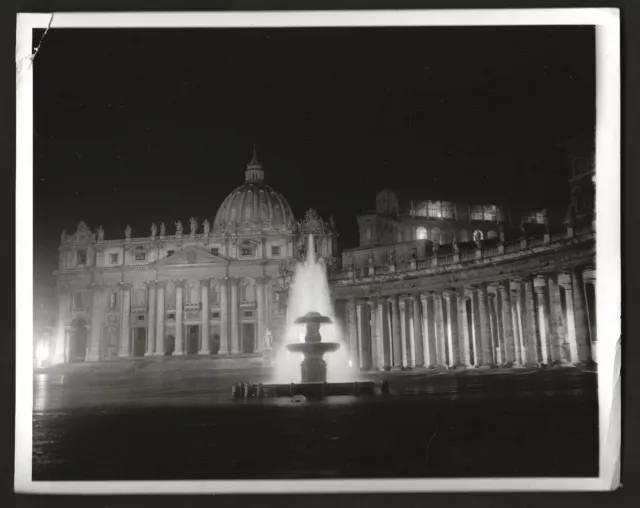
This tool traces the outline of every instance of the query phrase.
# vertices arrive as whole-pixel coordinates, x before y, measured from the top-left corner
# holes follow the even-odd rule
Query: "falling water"
[[[289,289],[288,307],[284,343],[304,342],[306,330],[304,325],[297,325],[292,321],[308,312],[314,311],[330,318],[334,323],[322,325],[320,331],[323,342],[339,342],[342,346],[335,352],[326,354],[324,358],[327,363],[327,382],[349,381],[356,378],[356,371],[349,366],[349,356],[347,346],[343,340],[331,303],[326,268],[323,261],[317,259],[313,234],[308,237],[307,259],[302,263],[298,263],[295,269],[294,277]],[[276,353],[274,372],[274,383],[301,382],[300,365],[303,357],[299,354],[289,352],[284,346]]]

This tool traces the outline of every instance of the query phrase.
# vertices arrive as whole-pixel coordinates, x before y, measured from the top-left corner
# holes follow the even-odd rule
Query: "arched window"
[[[487,232],[487,239],[493,239],[498,237],[498,235],[495,231],[491,230]]]
[[[276,204],[274,207],[273,214],[273,218],[274,222],[279,224],[282,223],[282,213],[279,205]]]
[[[420,240],[424,240],[428,239],[427,231],[428,230],[424,227],[421,226],[416,229],[416,239]]]
[[[471,241],[469,230],[463,229],[458,232],[458,241],[461,242],[467,242]]]
[[[435,227],[431,229],[431,241],[434,243],[440,244],[441,242],[441,231],[439,228]]]
[[[482,240],[484,239],[484,235],[482,231],[478,229],[474,231],[473,236],[473,240],[475,241]]]

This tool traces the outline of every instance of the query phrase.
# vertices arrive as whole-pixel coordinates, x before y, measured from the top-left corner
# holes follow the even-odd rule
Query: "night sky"
[[[255,142],[266,173],[266,182],[285,195],[298,219],[311,207],[327,219],[333,213],[339,230],[341,249],[358,245],[356,214],[375,207],[375,193],[386,187],[431,197],[490,202],[569,203],[567,156],[561,143],[593,128],[595,99],[594,29],[590,27],[447,28],[196,30],[49,30],[35,59],[34,102],[34,257],[36,282],[51,283],[62,228],[71,234],[81,219],[94,228],[103,225],[106,239],[124,238],[124,228],[130,222],[134,236],[148,236],[151,222],[165,222],[172,233],[174,221],[195,216],[212,221],[225,196],[244,181],[244,171]]]

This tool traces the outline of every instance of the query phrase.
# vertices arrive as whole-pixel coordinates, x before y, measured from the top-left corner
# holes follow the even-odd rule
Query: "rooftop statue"
[[[177,221],[176,223],[175,221],[176,230],[176,234],[177,236],[181,236],[183,232],[183,227],[181,221]]]
[[[160,229],[160,236],[163,237],[165,236],[166,232],[166,227],[164,222],[161,222]]]
[[[97,230],[97,240],[100,242],[104,240],[104,230],[102,226],[99,226]]]
[[[127,226],[125,229],[125,238],[127,238],[127,239],[131,238],[132,230],[130,226],[131,225],[127,225]]]
[[[152,223],[150,230],[151,232],[151,238],[154,239],[155,239],[157,232],[157,228],[155,224],[156,223]]]
[[[210,232],[210,224],[208,220],[206,218],[203,222],[203,226],[204,232],[205,237],[208,237]]]
[[[198,227],[197,220],[193,217],[191,217],[190,220],[190,233],[192,236],[196,234],[197,228]]]

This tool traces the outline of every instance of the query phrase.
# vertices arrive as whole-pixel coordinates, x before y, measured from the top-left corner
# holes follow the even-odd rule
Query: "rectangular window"
[[[485,207],[484,220],[493,222],[497,221],[497,210],[495,205],[489,205]]]
[[[442,216],[442,211],[441,204],[442,203],[438,202],[429,201],[428,204],[428,216],[430,217],[437,218],[441,218]]]
[[[175,319],[175,313],[169,313],[168,315],[168,319],[173,320]]]
[[[218,256],[219,254],[219,248],[211,248],[211,254],[215,256]]]
[[[220,317],[220,312],[212,312],[212,318],[215,319]]]
[[[139,315],[137,319],[140,321],[143,321],[145,317],[143,316],[145,315]]]
[[[442,202],[442,214],[443,218],[455,219],[455,207],[454,203],[450,202]]]
[[[117,253],[113,253],[109,255],[111,256],[110,257],[111,263],[118,263],[118,259],[119,255]]]
[[[168,250],[167,253],[167,257],[169,257],[174,254],[174,250]]]
[[[146,259],[146,253],[142,252],[136,252],[135,255],[135,260],[138,261],[142,261]]]
[[[253,254],[253,248],[251,247],[241,247],[241,255],[244,256],[252,256]]]
[[[278,246],[272,246],[271,248],[271,252],[272,256],[279,256],[280,254],[280,247]]]
[[[87,254],[86,250],[78,250],[77,253],[77,261],[78,265],[86,265],[87,261]]]
[[[253,316],[253,312],[251,311],[244,311],[243,315],[245,316],[243,317],[251,317]]]

